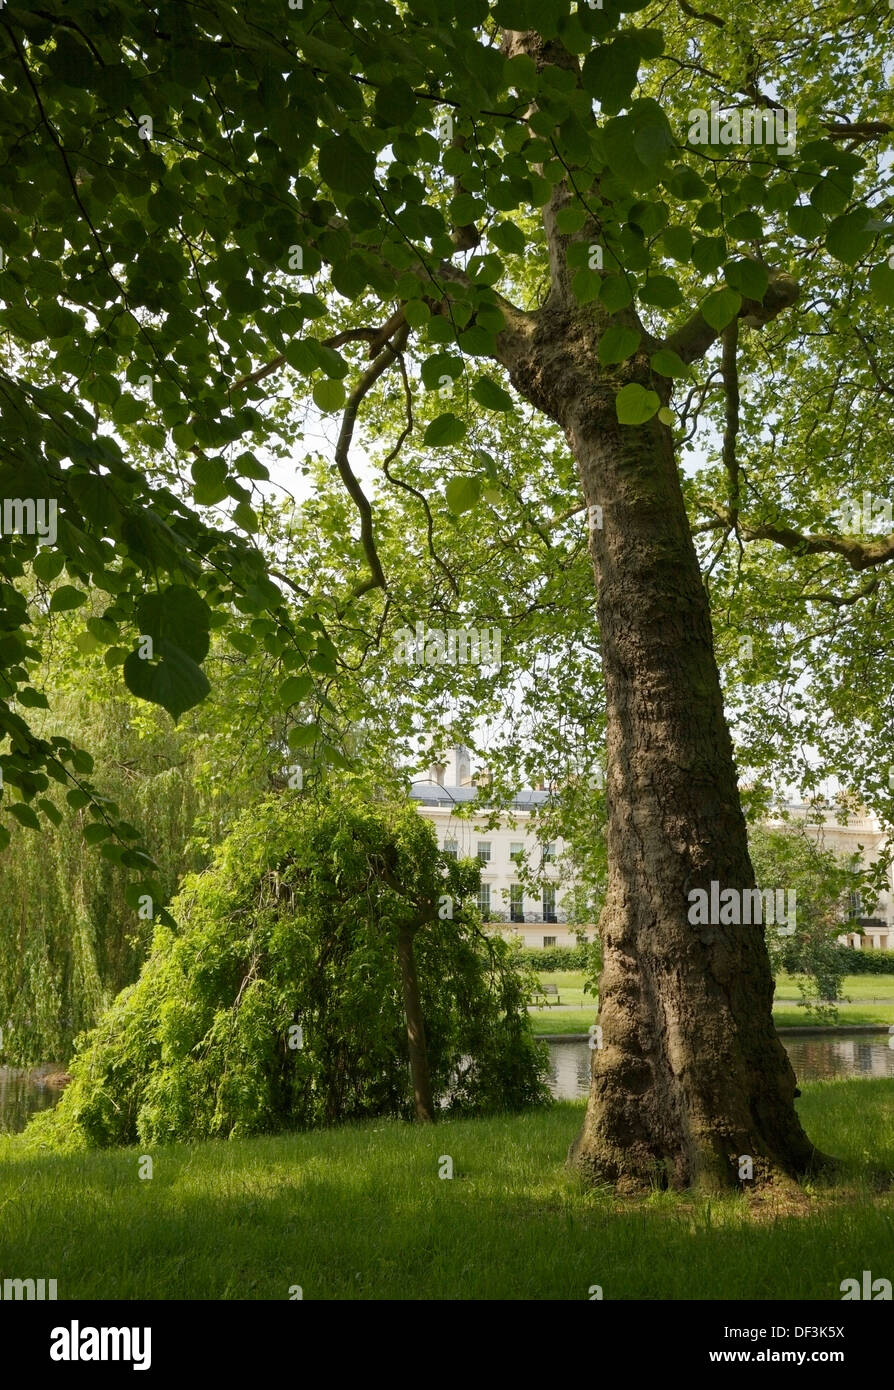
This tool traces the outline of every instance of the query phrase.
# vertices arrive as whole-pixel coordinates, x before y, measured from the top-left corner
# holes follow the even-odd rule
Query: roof
[[[415,781],[409,789],[410,797],[424,805],[450,807],[460,804],[467,804],[476,800],[480,788],[473,785],[465,786],[443,786],[430,779]],[[481,809],[507,810],[511,809],[528,810],[549,801],[551,795],[545,791],[522,788],[515,795],[512,801],[506,807],[490,808],[483,804]]]

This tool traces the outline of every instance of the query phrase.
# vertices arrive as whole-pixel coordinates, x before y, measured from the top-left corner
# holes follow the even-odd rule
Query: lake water
[[[894,1048],[889,1047],[887,1035],[882,1033],[875,1035],[803,1036],[786,1040],[785,1045],[799,1081],[860,1076],[894,1076]],[[61,1091],[33,1078],[28,1072],[0,1067],[0,1132],[20,1132],[32,1114],[52,1107],[58,1101]],[[587,1041],[548,1043],[551,1068],[549,1082],[552,1093],[558,1099],[571,1099],[586,1096],[589,1088],[590,1052]]]
[[[36,1112],[50,1108],[58,1102],[61,1091],[33,1078],[30,1072],[0,1066],[0,1132],[17,1132],[23,1129],[29,1117]]]
[[[830,1079],[837,1077],[882,1076],[894,1077],[894,1049],[889,1048],[887,1034],[881,1033],[829,1036],[800,1036],[783,1041],[799,1081]],[[588,1095],[591,1053],[587,1041],[549,1043],[551,1070],[549,1081],[551,1092],[557,1099],[572,1099]]]

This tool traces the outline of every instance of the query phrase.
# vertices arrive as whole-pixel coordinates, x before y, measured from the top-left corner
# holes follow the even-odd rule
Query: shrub
[[[556,971],[589,969],[593,959],[594,947],[598,950],[598,942],[572,947],[520,948],[520,959],[524,965],[537,971],[550,973]]]
[[[532,1036],[526,1006],[536,980],[518,961],[518,947],[485,935],[470,900],[478,870],[442,860],[431,827],[412,806],[373,804],[339,789],[313,800],[283,795],[243,815],[205,873],[188,878],[171,909],[179,928],[158,927],[140,980],[120,994],[94,1030],[82,1038],[70,1070],[74,1079],[56,1109],[32,1121],[32,1137],[62,1147],[255,1134],[373,1116],[411,1117],[413,1106],[396,937],[410,900],[436,902],[445,894],[456,895],[452,919],[436,915],[415,932],[415,950],[435,1106],[468,1114],[520,1108],[545,1101],[545,1050]]]

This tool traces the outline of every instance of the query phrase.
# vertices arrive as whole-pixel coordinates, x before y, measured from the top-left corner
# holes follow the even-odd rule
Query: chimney
[[[470,759],[468,750],[463,744],[456,744],[455,749],[456,786],[468,786],[472,780]]]

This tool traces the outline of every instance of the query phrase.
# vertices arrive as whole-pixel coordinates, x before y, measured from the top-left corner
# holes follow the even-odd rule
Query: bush
[[[550,973],[555,971],[588,969],[592,965],[594,948],[598,950],[598,942],[571,947],[521,948],[519,955],[521,961],[524,965],[537,971]]]
[[[894,974],[894,952],[886,951],[856,949],[839,944],[837,948],[842,968],[842,975],[857,974]]]
[[[436,915],[416,932],[414,941],[435,1106],[472,1115],[545,1102],[545,1049],[532,1036],[526,1006],[536,980],[517,960],[518,947],[483,934],[477,912],[466,904],[477,870],[443,861],[431,827],[412,806],[371,805],[344,792],[313,800],[280,795],[245,814],[218,850],[210,870],[187,879],[172,909],[179,928],[157,927],[152,952],[137,983],[121,993],[95,1029],[82,1038],[70,1070],[74,1078],[56,1109],[32,1121],[31,1137],[63,1147],[259,1134],[373,1116],[412,1117],[407,1038],[396,946],[397,926],[406,920],[407,902],[438,902],[445,893],[456,894],[452,919]]]

